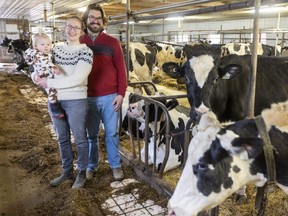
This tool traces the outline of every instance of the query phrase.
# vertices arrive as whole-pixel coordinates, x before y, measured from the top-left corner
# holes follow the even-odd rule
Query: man
[[[104,28],[108,21],[104,11],[99,4],[90,4],[87,8],[82,18],[85,25],[85,33],[81,39],[81,43],[85,43],[93,52],[93,66],[90,74],[88,78],[88,101],[89,109],[87,119],[87,128],[89,147],[89,164],[86,173],[87,180],[92,179],[98,168],[99,160],[98,153],[100,122],[102,121],[104,125],[106,149],[108,157],[108,161],[113,174],[114,179],[118,181],[124,179],[124,174],[121,167],[121,157],[119,153],[119,143],[118,126],[119,110],[122,104],[127,86],[127,75],[123,52],[120,44],[118,40],[104,32]]]

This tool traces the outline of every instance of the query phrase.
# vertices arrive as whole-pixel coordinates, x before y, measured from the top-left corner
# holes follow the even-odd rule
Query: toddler
[[[47,34],[35,34],[33,42],[33,48],[26,49],[24,56],[25,60],[28,65],[33,65],[34,71],[31,75],[31,79],[36,83],[37,77],[44,78],[42,77],[53,78],[61,74],[61,72],[52,62],[52,56],[51,52],[52,44],[50,38]],[[61,106],[60,102],[57,99],[57,90],[53,88],[46,89],[48,96],[48,105],[50,108],[53,117],[60,119],[65,117],[64,111]]]

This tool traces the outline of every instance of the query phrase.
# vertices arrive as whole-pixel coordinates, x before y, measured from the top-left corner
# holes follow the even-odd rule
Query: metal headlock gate
[[[188,96],[185,94],[181,95],[163,96],[144,96],[135,94],[131,94],[129,101],[134,100],[138,101],[140,100],[144,100],[145,110],[145,116],[149,116],[151,114],[149,108],[150,105],[153,105],[155,109],[154,118],[155,123],[160,116],[159,110],[163,111],[163,115],[161,111],[161,119],[162,123],[165,122],[163,128],[159,128],[160,124],[155,124],[154,133],[154,156],[152,165],[149,165],[148,162],[149,126],[149,118],[145,118],[144,141],[144,147],[143,146],[143,139],[139,139],[139,132],[137,129],[136,137],[133,137],[131,119],[132,118],[128,117],[128,128],[130,144],[132,150],[130,151],[127,149],[121,149],[121,153],[125,162],[132,166],[137,175],[143,180],[154,187],[157,191],[171,198],[174,188],[172,188],[162,179],[164,170],[168,160],[170,152],[170,142],[172,138],[176,134],[172,134],[170,130],[171,120],[167,107],[162,103],[157,100],[171,100],[179,98],[185,98]],[[157,142],[160,138],[160,132],[164,132],[166,149],[165,150],[165,154],[160,170],[158,170],[156,166],[157,149]],[[186,160],[187,156],[187,152],[190,139],[189,133],[191,134],[190,128],[191,122],[188,120],[187,125],[181,133],[184,137],[183,150],[184,160]],[[151,84],[148,82],[138,82],[129,84],[131,86],[138,84]],[[141,158],[141,150],[143,147],[145,152],[144,157],[145,159]],[[136,123],[136,128],[139,128],[140,124],[137,120]],[[157,89],[155,85],[154,86],[157,92]],[[183,164],[186,162],[183,160]]]

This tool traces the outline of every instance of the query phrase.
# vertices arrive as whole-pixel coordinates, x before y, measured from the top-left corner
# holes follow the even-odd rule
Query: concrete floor
[[[114,189],[111,195],[111,197],[106,200],[105,201],[101,206],[102,209],[106,209],[113,213],[114,214],[109,216],[113,216],[117,215],[122,216],[162,216],[167,215],[167,209],[162,207],[158,205],[155,205],[153,200],[146,200],[145,202],[141,203],[140,204],[138,200],[139,196],[136,189],[131,193],[127,194],[123,194],[123,193],[115,195],[114,193],[115,193],[120,189],[126,186],[131,183],[136,182],[138,181],[134,179],[124,179],[124,180],[120,182],[121,181],[112,182],[110,186]]]

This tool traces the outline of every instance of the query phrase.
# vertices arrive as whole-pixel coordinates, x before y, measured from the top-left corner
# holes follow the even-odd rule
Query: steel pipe
[[[234,3],[223,5],[211,7],[208,7],[200,9],[188,10],[169,13],[145,16],[140,16],[136,18],[140,21],[143,20],[151,20],[164,19],[170,17],[188,16],[195,15],[211,13],[218,12],[233,10],[254,7],[254,1],[250,0],[249,1]],[[277,4],[286,2],[288,0],[276,0],[270,1],[272,0],[267,0],[262,2],[262,5],[267,4]],[[107,24],[112,25],[120,24],[125,22],[125,20],[118,20],[114,21],[111,21]],[[140,12],[132,12],[133,16],[135,13],[140,14]],[[148,12],[148,9],[144,11]],[[151,9],[150,12],[154,9]],[[110,18],[114,18],[116,17],[112,17]],[[160,8],[163,9],[163,8],[164,7]]]
[[[155,12],[168,9],[173,9],[177,7],[191,6],[192,5],[205,3],[214,2],[220,1],[218,0],[199,0],[197,1],[190,1],[175,3],[159,7],[148,9],[141,10],[133,12],[134,15],[137,15],[151,12]],[[114,19],[125,18],[126,15],[119,15],[117,16],[112,16],[108,18]]]

